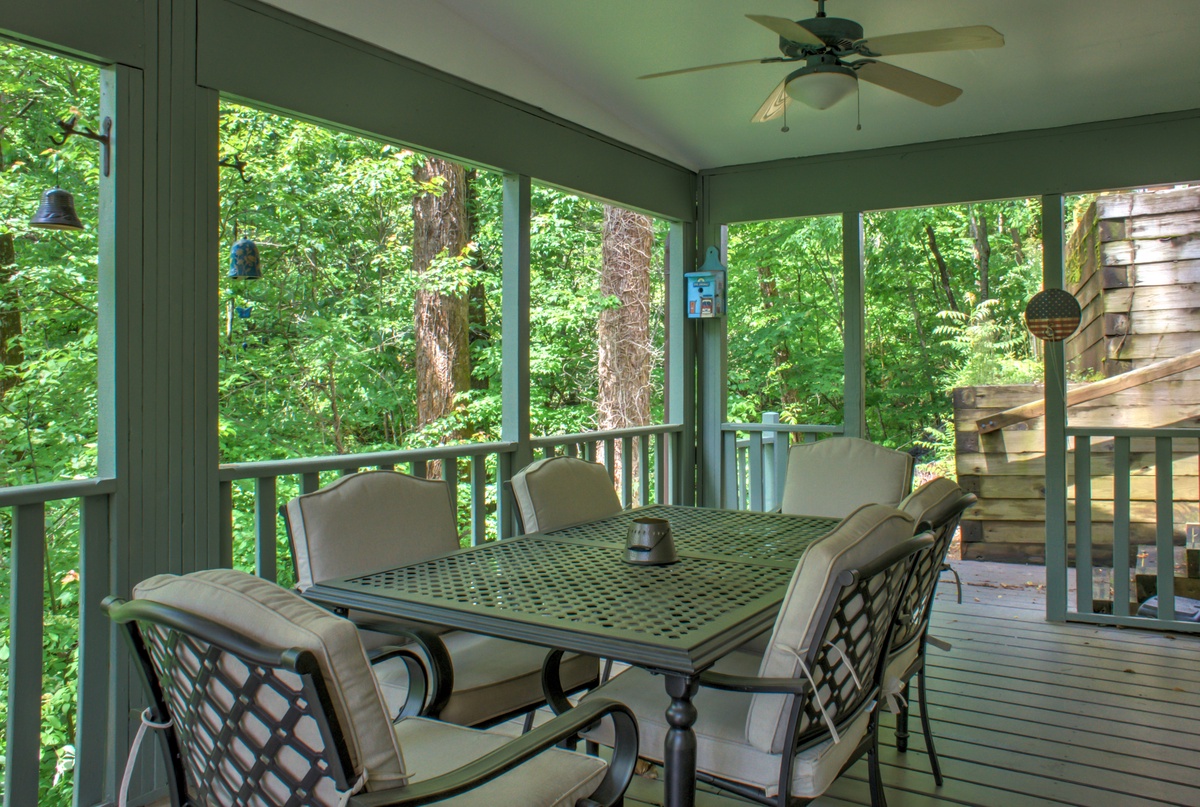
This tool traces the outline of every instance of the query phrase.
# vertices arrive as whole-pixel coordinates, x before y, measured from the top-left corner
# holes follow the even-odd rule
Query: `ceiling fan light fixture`
[[[857,76],[851,68],[835,64],[818,64],[801,68],[788,77],[786,85],[786,93],[792,98],[814,109],[823,110],[832,106],[852,93],[857,87]]]

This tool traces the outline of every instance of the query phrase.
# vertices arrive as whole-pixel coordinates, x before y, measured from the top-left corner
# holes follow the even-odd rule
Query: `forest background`
[[[219,286],[220,446],[223,463],[498,440],[500,416],[501,179],[497,174],[226,102],[220,120],[221,157],[229,163],[245,160],[244,173],[221,169],[219,242],[252,237],[262,258],[262,280],[230,280],[225,264],[211,268]],[[98,71],[80,63],[0,42],[0,484],[8,486],[93,476],[96,468],[97,220],[98,160],[95,145],[79,138],[54,146],[55,122],[73,115],[94,127],[99,107]],[[868,437],[916,454],[936,472],[952,473],[951,389],[956,385],[1031,381],[1042,372],[1019,315],[1041,280],[1039,209],[1036,200],[1019,199],[958,206],[869,213],[865,220]],[[537,184],[533,199],[531,324],[532,432],[541,435],[663,422],[664,289],[666,281],[665,222]],[[841,217],[734,224],[728,231],[729,420],[757,422],[764,411],[778,411],[786,424],[838,424],[843,417]],[[41,804],[70,802],[78,638],[78,512],[73,502],[48,510]],[[29,222],[43,191],[58,184],[72,192],[85,229],[77,233],[30,228]],[[251,567],[250,490],[238,490],[236,563]],[[11,513],[0,511],[0,602],[8,602]],[[0,607],[0,732],[7,700],[8,610]]]

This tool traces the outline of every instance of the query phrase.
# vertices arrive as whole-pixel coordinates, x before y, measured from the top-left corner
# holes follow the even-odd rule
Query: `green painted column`
[[[843,232],[844,380],[844,432],[846,436],[866,437],[865,414],[865,272],[863,238],[862,212],[843,212]]]
[[[703,506],[717,507],[722,505],[722,439],[721,426],[727,418],[727,321],[725,317],[689,321],[696,331],[697,349],[697,407],[696,419],[697,441],[697,503]],[[701,181],[696,257],[705,255],[710,246],[719,247],[721,263],[726,264],[726,227],[708,217],[708,184]],[[726,299],[728,308],[737,304],[737,299],[731,299],[727,289]]]
[[[501,440],[518,444],[515,454],[499,457],[498,521],[500,537],[511,535],[512,521],[509,510],[510,502],[502,487],[514,471],[521,469],[532,461],[530,441],[530,374],[529,361],[531,180],[526,175],[506,174],[503,179],[502,312],[502,397]]]
[[[1046,545],[1045,556],[1047,583],[1047,620],[1065,622],[1067,603],[1067,494],[1067,438],[1065,433],[1067,418],[1065,397],[1066,379],[1063,342],[1045,342],[1044,369],[1045,413],[1045,459]],[[1065,283],[1065,238],[1062,195],[1042,196],[1043,289],[1063,288]]]
[[[671,224],[668,236],[668,262],[666,276],[667,283],[665,397],[667,422],[683,424],[683,432],[676,443],[679,455],[672,457],[673,469],[679,478],[671,480],[670,488],[678,498],[670,501],[682,504],[694,504],[696,497],[696,430],[695,426],[696,372],[695,330],[686,316],[686,284],[683,274],[695,266],[696,227],[692,222],[676,222]]]

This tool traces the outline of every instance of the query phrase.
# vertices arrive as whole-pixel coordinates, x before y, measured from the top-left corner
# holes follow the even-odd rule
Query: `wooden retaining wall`
[[[1040,384],[959,388],[953,391],[957,448],[956,465],[959,484],[979,496],[980,502],[968,512],[962,523],[962,558],[1018,562],[1044,562],[1045,500],[1044,416],[981,435],[975,422],[1004,410],[1043,397]],[[1068,421],[1078,427],[1131,427],[1200,426],[1200,406],[1193,402],[1200,402],[1200,381],[1164,379],[1070,407]],[[1155,470],[1153,441],[1134,440],[1131,449],[1131,535],[1133,544],[1153,543],[1155,527]],[[1092,440],[1092,513],[1096,563],[1108,563],[1111,558],[1113,496],[1113,442]],[[1174,517],[1177,539],[1182,542],[1185,523],[1199,521],[1200,476],[1197,440],[1176,440],[1174,458]],[[1069,542],[1074,543],[1074,452],[1068,457],[1069,493]]]

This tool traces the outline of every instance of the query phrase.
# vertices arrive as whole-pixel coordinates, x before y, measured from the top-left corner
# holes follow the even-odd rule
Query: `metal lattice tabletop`
[[[839,519],[806,516],[661,505],[625,511],[612,517],[545,533],[543,537],[622,545],[629,525],[634,518],[646,516],[666,519],[670,522],[673,541],[680,555],[696,554],[722,556],[747,560],[780,561],[792,566],[812,542],[828,533],[839,523]]]

